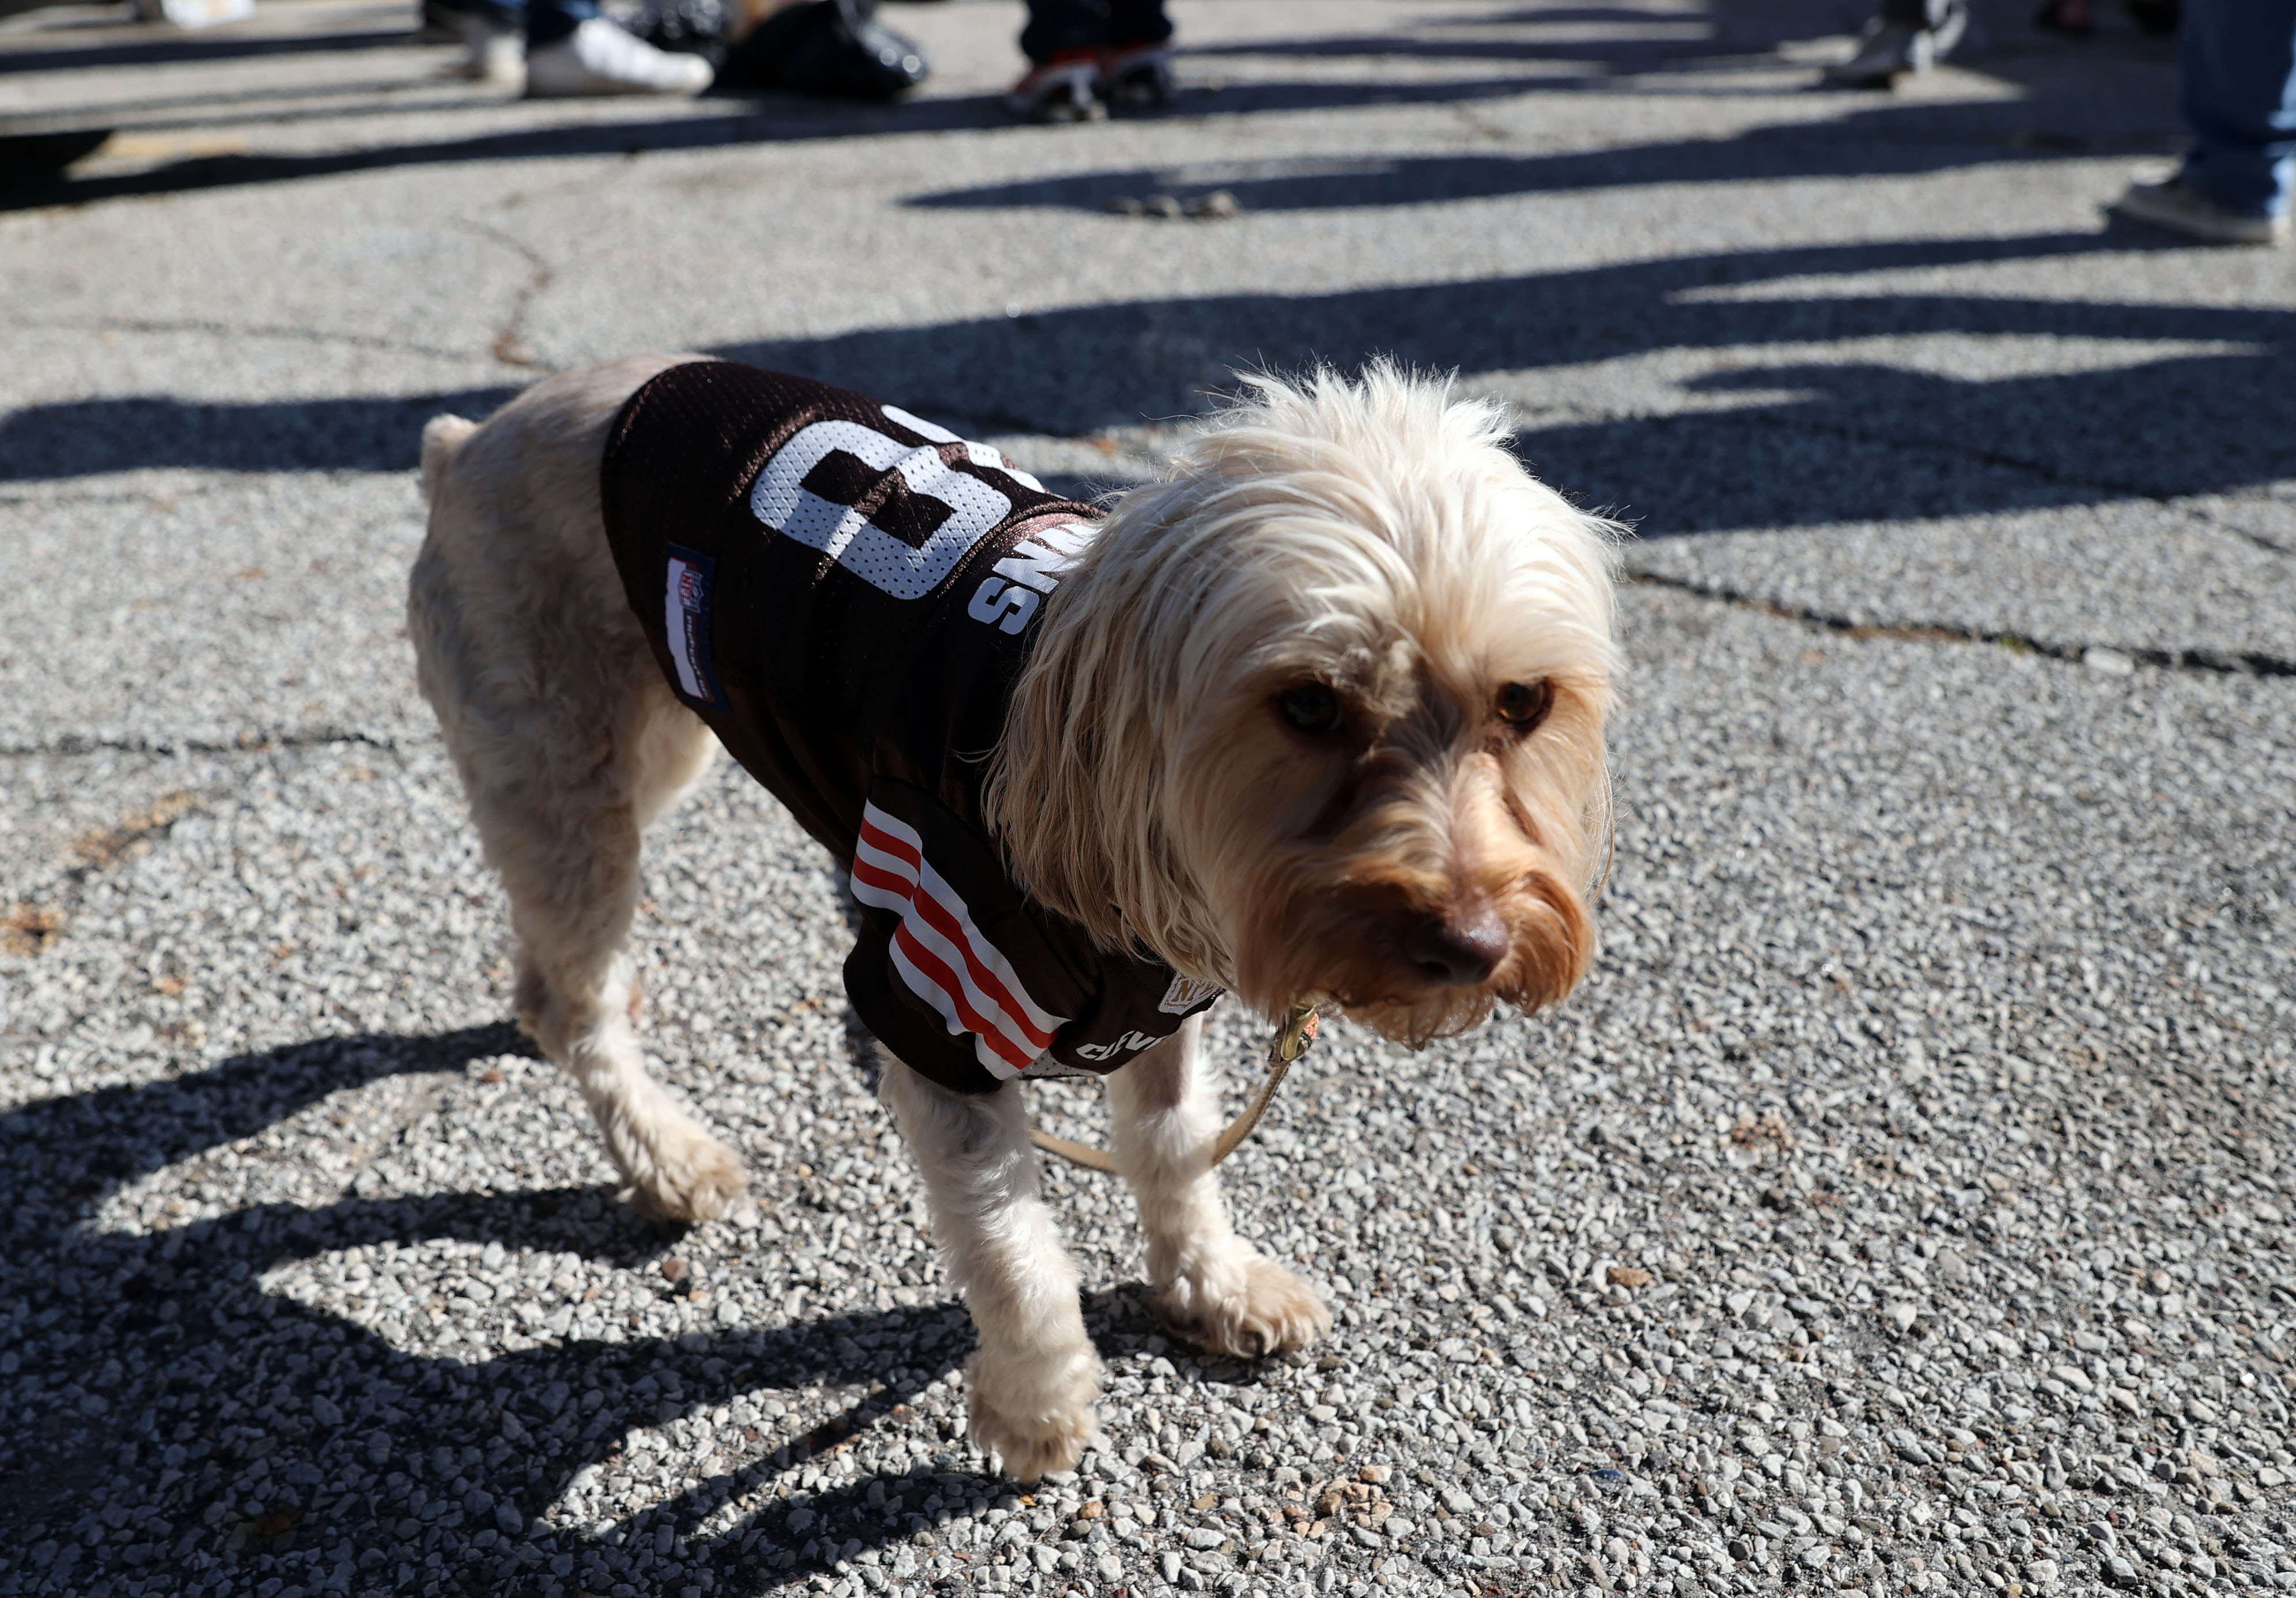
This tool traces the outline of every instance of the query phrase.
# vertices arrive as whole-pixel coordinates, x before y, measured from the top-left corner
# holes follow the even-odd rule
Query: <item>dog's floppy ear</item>
[[[477,430],[477,423],[454,414],[441,414],[431,419],[422,429],[421,447],[421,480],[426,504],[435,498],[440,481],[462,444]]]
[[[984,807],[1021,882],[1038,904],[1081,927],[1103,949],[1126,952],[1144,945],[1175,968],[1200,977],[1226,968],[1216,932],[1207,943],[1201,915],[1164,832],[1162,808],[1168,732],[1156,707],[1169,707],[1170,692],[1152,686],[1153,650],[1144,635],[1155,622],[1104,557],[1136,539],[1119,506],[1043,619],[1029,665],[1017,685],[984,798]]]

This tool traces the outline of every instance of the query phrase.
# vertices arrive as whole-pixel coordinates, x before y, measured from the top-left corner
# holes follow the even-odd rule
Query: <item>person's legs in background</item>
[[[660,51],[630,35],[603,16],[594,0],[450,0],[432,7],[430,12],[452,22],[466,45],[464,74],[485,82],[512,83],[523,77],[529,96],[563,97],[639,93],[696,94],[709,86],[713,74],[709,63],[699,56]]]
[[[2179,176],[2186,185],[2233,209],[2268,217],[2284,216],[2289,209],[2292,166],[2296,164],[2296,0],[2194,0],[2185,10],[2179,58],[2181,110],[2197,141]]]
[[[1163,105],[1173,97],[1169,44],[1173,30],[1160,0],[1029,0],[1029,17],[1020,45],[1032,66],[1007,97],[1014,110],[1038,121],[1070,121],[1104,117],[1109,101],[1129,107]]]
[[[2134,184],[2115,207],[2126,215],[2213,242],[2276,243],[2289,235],[2292,180],[2296,180],[2296,0],[2187,0],[2183,13],[2179,56],[2180,109],[2196,141],[2176,176],[2160,184]]]
[[[1967,29],[1967,0],[1883,0],[1879,12],[1867,25],[1857,52],[1849,61],[1827,70],[1828,80],[1847,86],[1889,88],[1901,77],[1925,72],[1958,45]]]
[[[547,46],[574,36],[581,23],[603,14],[594,0],[528,0],[524,8],[526,37],[529,50]]]
[[[1037,121],[1062,122],[1096,119],[1107,114],[1100,94],[1103,58],[1111,41],[1108,0],[1029,0],[1027,22],[1019,43],[1031,67],[1008,94],[1008,103],[1018,112]]]
[[[709,62],[696,54],[662,51],[633,36],[603,16],[595,0],[526,0],[526,94],[530,97],[566,97],[632,94],[697,94],[709,87],[715,74]]]
[[[1172,102],[1174,89],[1169,44],[1175,30],[1164,11],[1164,0],[1110,0],[1110,46],[1103,80],[1103,93],[1119,107],[1160,107]]]

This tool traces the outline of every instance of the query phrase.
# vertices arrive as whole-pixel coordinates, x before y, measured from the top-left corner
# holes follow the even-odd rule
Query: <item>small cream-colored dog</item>
[[[936,1232],[980,1335],[968,1373],[972,1436],[1023,1480],[1071,1465],[1094,1435],[1099,1368],[1077,1303],[1078,1274],[1044,1202],[1016,1076],[1083,1068],[1107,1076],[1114,1163],[1136,1196],[1159,1312],[1201,1344],[1244,1356],[1308,1344],[1330,1321],[1314,1290],[1234,1236],[1209,1165],[1218,1117],[1199,1013],[1224,988],[1265,1017],[1314,1001],[1414,1046],[1480,1021],[1498,1001],[1532,1011],[1571,990],[1595,947],[1588,901],[1608,837],[1603,728],[1614,663],[1609,530],[1530,478],[1506,451],[1501,410],[1390,368],[1250,383],[1251,397],[1198,426],[1162,479],[1124,494],[1106,512],[1057,498],[993,451],[860,396],[692,356],[631,360],[545,380],[481,426],[441,416],[423,434],[430,524],[409,600],[421,676],[509,897],[519,945],[520,1020],[581,1086],[636,1205],[663,1217],[715,1217],[744,1183],[737,1162],[646,1075],[623,951],[637,894],[640,833],[700,778],[722,739],[848,866],[867,930],[846,972],[853,1004],[888,1050],[882,1092],[919,1160]]]

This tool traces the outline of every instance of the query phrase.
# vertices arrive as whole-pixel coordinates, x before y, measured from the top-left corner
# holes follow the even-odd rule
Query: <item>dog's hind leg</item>
[[[483,820],[489,856],[503,872],[519,943],[514,1005],[521,1024],[579,1086],[625,1184],[620,1197],[657,1219],[701,1220],[719,1217],[746,1182],[734,1154],[704,1131],[647,1072],[633,1025],[638,1006],[625,944],[638,895],[640,837],[646,822],[675,801],[707,768],[716,742],[696,718],[665,696],[655,714],[630,732],[615,780],[600,791],[555,794],[517,816],[517,840],[500,847]]]
[[[704,725],[673,697],[627,602],[603,534],[595,481],[606,430],[629,390],[668,361],[658,358],[546,379],[479,429],[445,418],[424,430],[423,478],[432,504],[429,532],[412,574],[408,612],[421,681],[463,782],[488,863],[502,875],[519,944],[514,1004],[521,1023],[581,1087],[635,1207],[659,1217],[696,1220],[719,1215],[744,1183],[737,1160],[647,1075],[632,1023],[634,992],[624,949],[638,896],[642,831],[702,776],[718,745]]]
[[[1039,1193],[1037,1160],[1019,1088],[1010,1085],[986,1095],[952,1093],[886,1054],[880,1090],[919,1164],[935,1231],[954,1282],[964,1295],[980,1335],[980,1348],[966,1367],[970,1435],[978,1446],[998,1454],[1007,1472],[1024,1481],[1073,1466],[1098,1430],[1092,1406],[1099,1392],[1099,1362],[1085,1331],[1078,1296],[1078,1273]]]
[[[509,793],[472,783],[472,807],[488,859],[504,881],[518,944],[513,1004],[520,1023],[578,1083],[624,1181],[620,1197],[652,1218],[699,1220],[719,1217],[746,1183],[734,1154],[706,1133],[648,1073],[634,1028],[636,997],[625,945],[638,897],[642,827],[706,768],[716,743],[700,722],[664,695],[654,717],[641,717],[592,780],[519,784]]]
[[[1219,1352],[1250,1358],[1307,1345],[1329,1330],[1330,1315],[1312,1287],[1235,1236],[1210,1163],[1221,1124],[1215,1082],[1203,1050],[1203,1018],[1187,1020],[1177,1034],[1107,1078],[1112,1161],[1135,1194],[1147,1242],[1148,1274],[1157,1312],[1185,1337]]]

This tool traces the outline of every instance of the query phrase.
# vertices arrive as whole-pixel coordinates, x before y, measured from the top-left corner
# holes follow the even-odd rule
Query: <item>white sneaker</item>
[[[604,18],[591,18],[582,21],[572,35],[528,53],[526,94],[529,98],[591,96],[626,94],[698,94],[710,86],[715,73],[708,62],[698,55],[662,51],[640,40]]]
[[[2122,216],[2207,242],[2245,245],[2276,245],[2286,241],[2290,234],[2290,218],[2260,217],[2231,210],[2172,177],[2158,183],[2134,182],[2111,209]]]

